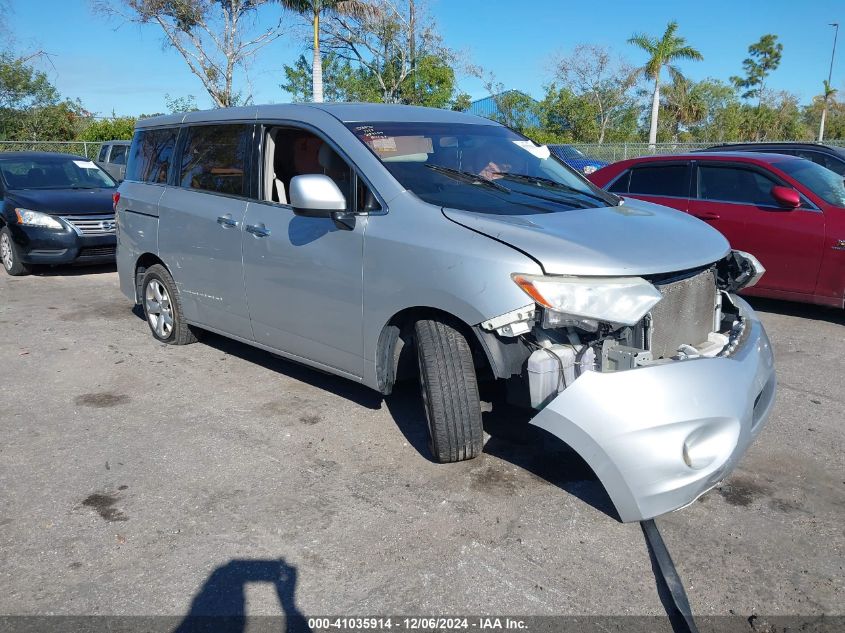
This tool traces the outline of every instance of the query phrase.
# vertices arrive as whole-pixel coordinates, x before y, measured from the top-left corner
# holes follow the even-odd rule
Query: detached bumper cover
[[[639,521],[681,508],[711,488],[730,473],[765,424],[774,401],[776,382],[771,345],[762,325],[746,302],[735,298],[750,330],[742,345],[729,358],[709,358],[680,361],[614,373],[586,372],[532,419],[531,423],[559,437],[584,458],[602,482],[623,521]]]

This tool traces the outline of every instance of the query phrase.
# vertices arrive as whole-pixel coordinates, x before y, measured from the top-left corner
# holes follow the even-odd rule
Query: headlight
[[[744,251],[734,250],[733,252],[740,260],[743,273],[737,281],[741,283],[740,288],[746,288],[754,286],[766,272],[765,268],[756,257]]]
[[[31,226],[60,229],[64,228],[62,224],[52,217],[44,213],[21,208],[16,208],[15,213],[17,217],[18,224]]]
[[[597,171],[597,167],[593,165],[588,165],[583,167],[583,172],[586,176],[587,175],[591,174]]]
[[[555,320],[561,325],[566,325],[567,318],[577,321],[585,321],[588,326],[602,322],[624,325],[636,325],[662,298],[661,293],[647,281],[638,277],[599,278],[579,277],[564,277],[520,274],[512,274],[513,281],[537,303],[558,316]]]

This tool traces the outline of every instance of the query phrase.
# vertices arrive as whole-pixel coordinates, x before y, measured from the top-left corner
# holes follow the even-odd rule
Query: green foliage
[[[401,103],[442,108],[456,107],[468,108],[470,101],[467,94],[457,94],[455,71],[440,58],[430,55],[419,58],[415,71],[411,72],[400,85],[399,98]],[[361,102],[382,102],[383,96],[377,77],[366,67],[352,64],[332,52],[322,57],[324,99],[328,102],[356,101]],[[293,66],[285,65],[283,69],[286,80],[280,87],[291,95],[293,102],[310,102],[312,98],[312,64],[301,54]]]
[[[79,140],[90,141],[127,140],[131,139],[133,134],[136,118],[132,117],[120,117],[118,118],[96,120],[91,122],[78,137]]]
[[[681,73],[673,63],[680,60],[702,60],[703,56],[698,50],[688,45],[685,38],[677,35],[678,23],[674,21],[669,21],[662,37],[658,38],[641,33],[633,35],[627,42],[646,52],[649,57],[645,64],[639,71],[652,81],[658,81],[663,68],[667,67],[673,75]]]
[[[777,36],[773,34],[766,34],[757,42],[748,47],[749,57],[743,61],[743,68],[745,72],[745,77],[731,77],[731,81],[740,89],[744,90],[741,96],[745,99],[757,98],[761,100],[766,79],[770,73],[777,69],[781,61],[783,45],[777,41]]]
[[[165,94],[165,106],[170,114],[198,111],[196,99],[193,94],[181,97],[173,97],[169,94]]]
[[[364,102],[380,102],[380,93],[377,83],[364,68],[355,68],[347,61],[339,59],[336,55],[331,53],[322,57],[324,96],[325,100],[331,102],[357,101]],[[312,65],[304,55],[300,55],[293,66],[284,65],[283,70],[286,80],[280,87],[290,94],[292,102],[309,102],[313,100],[312,83]]]

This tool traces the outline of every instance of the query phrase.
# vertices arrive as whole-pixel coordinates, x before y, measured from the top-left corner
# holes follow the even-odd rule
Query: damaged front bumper
[[[774,400],[776,382],[771,345],[762,325],[746,301],[733,297],[746,324],[747,334],[730,356],[675,361],[618,372],[585,372],[532,419],[531,423],[559,437],[588,462],[606,489],[623,522],[640,521],[681,508],[717,484],[730,473],[765,424]]]

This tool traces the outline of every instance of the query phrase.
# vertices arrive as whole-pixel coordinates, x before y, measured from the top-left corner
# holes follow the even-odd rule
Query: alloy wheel
[[[169,295],[164,285],[157,279],[153,279],[148,283],[145,295],[145,303],[147,318],[151,328],[160,339],[167,339],[171,334],[173,330],[173,314],[171,302]]]
[[[10,243],[8,235],[4,233],[5,234],[0,235],[0,259],[2,259],[3,264],[7,271],[9,271],[13,268],[14,264],[12,245]]]

